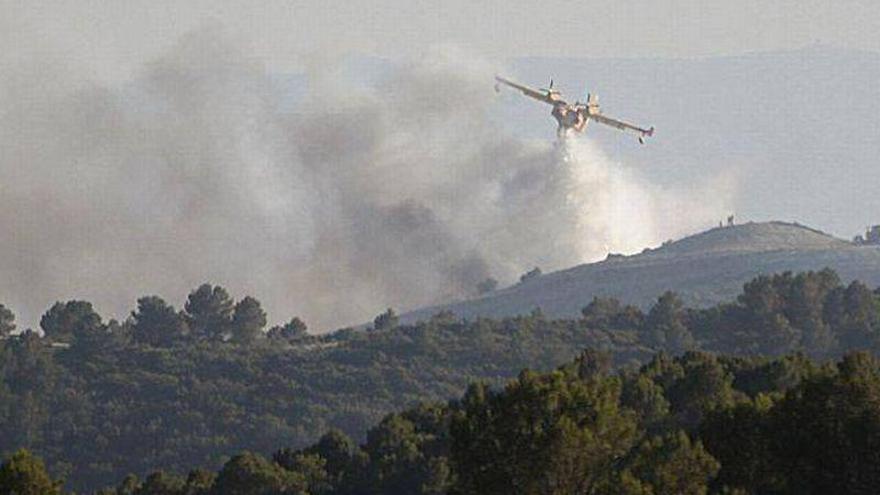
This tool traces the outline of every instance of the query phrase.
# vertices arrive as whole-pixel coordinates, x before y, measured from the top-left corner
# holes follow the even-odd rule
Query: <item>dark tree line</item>
[[[264,336],[291,341],[308,337],[306,324],[296,316],[284,326],[275,327],[264,333],[267,317],[258,300],[247,295],[236,303],[223,287],[204,284],[189,294],[183,310],[178,311],[159,296],[146,296],[137,300],[137,307],[126,321],[121,323],[113,320],[105,324],[89,302],[75,300],[55,303],[41,318],[40,327],[45,337],[59,343],[85,346],[98,345],[100,340],[121,335],[136,343],[157,347],[168,347],[194,341],[227,341],[242,344],[251,343]],[[14,315],[6,308],[0,305],[0,335],[9,336],[14,329]]]
[[[704,309],[686,308],[679,297],[673,292],[663,293],[645,315],[636,307],[621,305],[617,300],[597,298],[583,309],[582,315],[588,325],[602,329],[637,330],[641,342],[655,349],[676,353],[701,349],[740,355],[779,355],[792,352],[803,352],[812,357],[823,358],[838,356],[850,350],[877,348],[880,329],[880,292],[870,289],[858,280],[844,286],[835,272],[827,269],[818,272],[788,273],[757,277],[746,284],[736,301]]]
[[[789,273],[758,277],[747,283],[736,301],[704,309],[687,308],[674,292],[663,293],[646,313],[636,307],[623,304],[613,298],[595,298],[583,308],[580,324],[592,329],[634,332],[640,343],[655,349],[676,353],[699,349],[746,355],[776,355],[798,351],[817,358],[832,357],[851,349],[871,348],[877,344],[877,329],[880,324],[880,293],[857,281],[844,286],[835,272],[828,269],[817,272]],[[222,287],[204,284],[189,294],[182,310],[177,310],[157,295],[138,298],[136,309],[126,321],[104,323],[88,302],[75,300],[55,303],[42,317],[39,325],[45,336],[55,342],[97,345],[103,339],[119,335],[136,343],[157,347],[170,347],[195,341],[251,344],[264,337],[290,341],[306,339],[308,335],[306,324],[296,316],[285,324],[264,331],[267,321],[259,301],[247,295],[236,303]],[[400,324],[397,314],[390,308],[375,318],[372,330],[392,330]],[[15,329],[14,313],[0,304],[0,336],[11,336]]]

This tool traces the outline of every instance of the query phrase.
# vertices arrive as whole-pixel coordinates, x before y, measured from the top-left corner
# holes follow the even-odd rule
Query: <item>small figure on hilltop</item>
[[[853,239],[853,243],[857,245],[880,245],[880,225],[876,225],[866,228],[865,235],[858,235]]]

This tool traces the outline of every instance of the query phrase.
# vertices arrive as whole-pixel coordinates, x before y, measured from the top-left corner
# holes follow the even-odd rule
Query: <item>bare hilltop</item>
[[[631,256],[612,255],[600,262],[585,264],[535,277],[477,298],[413,311],[402,315],[402,321],[409,322],[425,318],[440,311],[448,310],[463,318],[501,317],[527,313],[538,308],[551,317],[574,317],[594,296],[613,297],[646,308],[665,290],[676,291],[688,305],[702,307],[733,299],[747,281],[758,275],[790,271],[820,270],[827,267],[836,271],[845,282],[858,279],[871,286],[880,286],[880,246],[857,245],[825,233],[796,223],[762,222],[714,228]]]

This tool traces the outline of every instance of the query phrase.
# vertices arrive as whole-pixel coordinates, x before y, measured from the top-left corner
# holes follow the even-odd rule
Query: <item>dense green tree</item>
[[[716,408],[725,407],[733,403],[734,398],[733,377],[718,360],[714,355],[701,352],[690,352],[675,361],[681,366],[681,374],[665,386],[666,396],[669,401],[671,413],[675,415],[677,424],[689,430],[698,426],[704,414]]]
[[[826,357],[833,351],[837,344],[835,336],[823,317],[823,305],[830,291],[840,285],[840,279],[833,271],[825,269],[819,272],[798,273],[792,280],[785,298],[786,306],[784,312],[791,325],[799,330],[801,337],[801,348],[809,351],[810,355],[820,358]]]
[[[564,367],[565,371],[572,373],[582,379],[599,378],[607,376],[613,370],[613,356],[608,351],[599,351],[591,348],[583,350],[570,366]]]
[[[213,486],[216,477],[215,473],[202,468],[198,468],[190,471],[187,476],[183,492],[186,495],[205,495],[209,494]]]
[[[138,299],[137,303],[138,307],[137,311],[132,312],[133,326],[133,337],[135,341],[154,346],[169,346],[178,341],[187,333],[186,323],[182,315],[178,314],[175,309],[158,296],[149,296]]]
[[[789,391],[779,404],[770,411],[771,450],[779,466],[778,472],[785,474],[785,490],[789,493],[817,494],[832,493],[866,494],[875,493],[880,483],[880,372],[877,360],[868,354],[859,353],[845,357],[835,369],[808,377],[797,387]]]
[[[375,318],[373,328],[377,331],[390,330],[396,328],[399,324],[399,319],[396,313],[392,308],[388,308],[387,310]]]
[[[0,369],[3,373],[4,382],[16,395],[23,396],[30,394],[44,397],[51,394],[61,370],[60,366],[54,361],[52,353],[43,340],[34,331],[25,331],[1,343],[4,352],[0,361]]]
[[[728,325],[733,328],[730,342],[737,352],[776,355],[793,351],[800,346],[802,334],[801,330],[793,326],[786,315],[786,294],[790,292],[792,277],[790,272],[772,277],[760,276],[747,283],[738,299],[742,311],[731,310],[727,317]]]
[[[128,474],[122,480],[117,487],[115,491],[117,495],[134,495],[139,488],[141,484],[137,476],[133,474]]]
[[[700,428],[700,436],[710,454],[720,462],[721,468],[715,484],[720,487],[726,487],[744,490],[748,493],[780,493],[784,479],[780,474],[770,448],[773,435],[770,425],[769,412],[773,404],[767,396],[759,396],[753,401],[744,401],[729,407],[715,409],[709,413]]]
[[[290,341],[298,341],[309,337],[307,325],[298,317],[294,317],[288,322],[281,326],[275,326],[270,329],[267,334],[268,337],[274,339],[280,339]]]
[[[619,300],[612,298],[603,298],[597,296],[586,306],[581,311],[584,324],[590,328],[595,328],[604,330],[615,329],[637,329],[641,327],[645,317],[637,307],[630,305],[622,305]]]
[[[225,338],[228,333],[228,329],[231,322],[234,306],[233,300],[222,286],[213,286],[209,284],[204,284],[190,293],[184,307],[189,327],[195,337],[210,340],[217,340]]]
[[[722,359],[725,368],[734,373],[734,388],[753,398],[761,394],[775,394],[783,393],[800,383],[805,376],[815,373],[816,365],[803,354],[794,354],[775,359],[763,358],[756,359],[730,358]]]
[[[79,340],[86,340],[104,331],[100,316],[93,309],[91,303],[84,301],[72,300],[65,303],[57,302],[42,316],[40,324],[45,336],[55,341],[69,343]]]
[[[839,287],[829,293],[825,303],[824,313],[825,318],[831,326],[835,328],[843,349],[848,350],[864,349],[875,345],[877,336],[876,332],[880,324],[878,320],[878,315],[876,298],[873,292],[860,282],[855,281],[845,288]]]
[[[33,455],[28,451],[23,449],[17,451],[9,457],[5,459],[0,467],[0,494],[19,495],[53,495],[61,493],[61,482],[51,479],[45,468],[43,461]]]
[[[602,479],[593,492],[598,495],[656,495],[650,484],[644,483],[627,470],[610,476],[608,479]]]
[[[262,331],[265,326],[267,321],[267,317],[265,312],[258,301],[252,297],[246,296],[235,305],[231,324],[231,337],[232,341],[244,344],[252,342],[262,335]]]
[[[287,494],[305,494],[307,489],[306,480],[301,476],[289,471],[257,454],[246,452],[234,457],[227,462],[220,471],[214,483],[213,492],[219,495],[264,495]]]
[[[134,495],[184,495],[185,485],[185,481],[180,477],[160,471],[156,471],[147,476],[141,485],[134,491]]]
[[[645,320],[645,332],[649,343],[659,348],[668,350],[674,353],[679,353],[694,347],[695,341],[686,323],[684,305],[680,298],[674,292],[668,291],[659,297],[657,301],[651,308]]]
[[[9,337],[16,329],[14,313],[4,305],[0,304],[0,339]]]
[[[634,415],[619,408],[620,383],[618,379],[597,377],[584,380],[560,370],[546,375],[524,372],[502,392],[496,393],[483,386],[471,386],[460,403],[461,413],[452,422],[452,462],[457,478],[454,493],[519,494],[558,494],[585,493],[599,484],[600,478],[630,447],[635,438],[636,426]]]
[[[323,469],[326,474],[326,483],[334,488],[335,492],[341,494],[356,493],[359,487],[364,487],[368,483],[364,476],[369,458],[346,434],[337,429],[332,429],[320,437],[314,445],[302,450],[283,449],[273,454],[273,460],[287,470],[294,471],[298,470],[303,458],[320,458],[323,462]]]
[[[373,493],[390,494],[402,493],[439,495],[445,493],[449,483],[449,469],[436,469],[436,465],[430,462],[432,458],[431,452],[423,448],[433,440],[431,433],[420,431],[413,422],[401,415],[394,414],[387,417],[377,426],[369,431],[364,449],[370,460],[368,471],[369,475],[367,483]]]
[[[656,383],[649,377],[642,374],[636,374],[632,376],[628,376],[624,383],[621,399],[622,405],[636,412],[643,427],[652,431],[660,429],[669,416],[670,405],[664,394],[663,388]]]
[[[333,476],[328,472],[326,459],[318,454],[301,451],[292,451],[287,448],[272,455],[274,462],[303,482],[306,491],[311,495],[335,493],[346,493],[342,486],[342,473],[334,473],[338,476]],[[351,467],[346,465],[346,469]]]
[[[721,466],[703,447],[699,441],[692,442],[685,432],[678,431],[655,437],[641,444],[623,471],[639,481],[640,489],[650,488],[650,493],[662,494],[703,495],[707,493],[711,481]]]
[[[313,454],[306,454],[297,457],[293,466],[290,470],[303,480],[305,485],[305,492],[311,495],[316,495],[333,493],[335,488],[332,480],[326,470],[326,462],[321,456]]]

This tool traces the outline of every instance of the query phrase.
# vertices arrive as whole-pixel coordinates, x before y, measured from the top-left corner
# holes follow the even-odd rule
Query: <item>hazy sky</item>
[[[696,56],[794,48],[816,42],[849,48],[880,50],[880,2],[811,0],[769,2],[758,0],[732,1],[566,1],[456,0],[430,2],[417,0],[353,0],[344,2],[197,0],[184,2],[168,0],[130,1],[61,0],[47,1],[0,0],[0,42],[4,51],[23,56],[49,51],[81,66],[89,66],[90,76],[101,79],[126,78],[137,62],[157,56],[183,33],[206,24],[218,24],[251,43],[252,52],[269,64],[271,70],[297,70],[317,55],[357,52],[393,58],[422,53],[426,46],[448,41],[487,58],[502,59],[523,55],[609,56]]]

